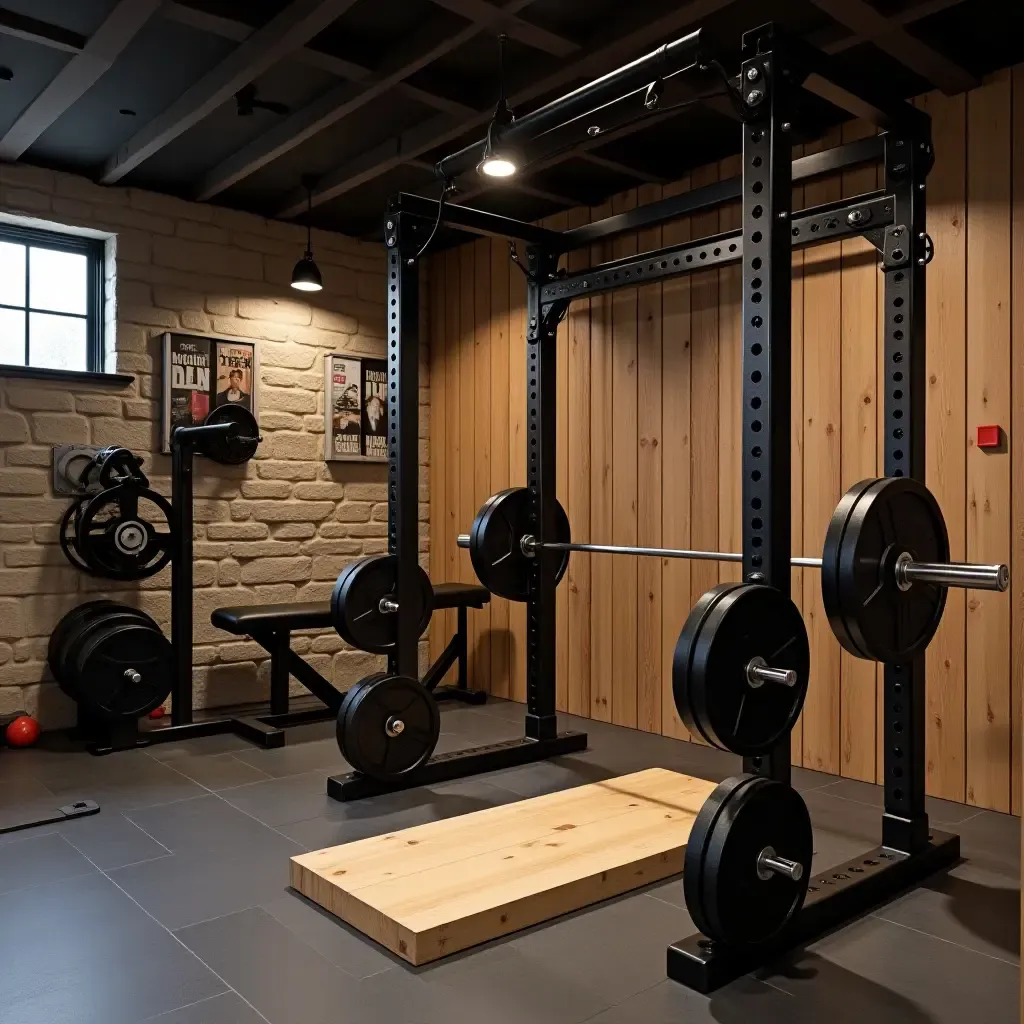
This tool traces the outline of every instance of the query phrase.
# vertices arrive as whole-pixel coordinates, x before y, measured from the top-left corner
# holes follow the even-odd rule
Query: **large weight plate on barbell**
[[[842,646],[857,657],[888,663],[906,663],[924,651],[939,626],[946,598],[945,587],[917,582],[904,591],[896,583],[896,560],[905,552],[918,562],[949,562],[949,540],[940,507],[923,483],[902,477],[863,480],[849,489],[839,503],[827,529],[823,553],[821,584],[824,607],[834,633]]]
[[[373,653],[387,654],[394,650],[398,635],[398,614],[380,611],[380,601],[386,597],[397,597],[397,555],[372,555],[356,560],[345,567],[339,575],[332,593],[331,604],[333,623],[340,636],[353,647]],[[429,623],[433,606],[433,588],[425,571],[417,563],[412,597],[413,607],[407,611],[418,624],[418,635],[422,635]]]
[[[440,730],[440,717],[436,703],[428,690],[417,680],[410,677],[377,673],[361,680],[347,694],[338,715],[337,738],[343,756],[356,771],[382,781],[394,781],[417,769],[429,759],[435,748]]]
[[[245,463],[252,459],[258,448],[259,429],[257,421],[249,410],[240,405],[226,404],[215,407],[205,418],[204,425],[209,425],[234,422],[239,426],[239,433],[233,437],[219,437],[207,438],[202,444],[201,450],[203,455],[220,464],[237,465]]]
[[[707,937],[737,948],[761,945],[778,936],[803,904],[809,879],[813,846],[812,826],[806,806],[797,791],[777,781],[751,775],[742,775],[722,781],[701,807],[691,829],[684,860],[684,894],[688,910],[696,925]],[[774,873],[765,878],[758,873],[758,857],[769,846],[777,855],[800,863],[804,870],[799,882]]]
[[[679,636],[673,659],[673,694],[678,712],[687,727],[718,748],[746,756],[768,753],[792,727],[802,710],[809,679],[809,647],[806,628],[796,605],[776,588],[757,584],[725,583],[712,588],[701,597],[688,617]],[[752,687],[747,676],[747,665],[758,656],[772,668],[795,670],[798,682],[792,687],[770,682]]]
[[[475,571],[482,585],[494,594],[516,602],[528,601],[531,569],[540,552],[533,559],[524,554],[520,543],[523,536],[536,533],[531,524],[529,495],[526,487],[504,489],[490,497],[479,510],[470,530],[470,556]],[[571,538],[569,522],[563,507],[555,501],[556,537],[546,539],[568,544]],[[556,551],[549,554],[556,559],[556,583],[562,579],[568,564],[569,552]]]
[[[76,650],[73,670],[80,701],[94,712],[110,718],[141,717],[163,704],[171,692],[174,672],[172,646],[162,631],[149,624],[123,616],[117,618],[105,617],[91,624]]]

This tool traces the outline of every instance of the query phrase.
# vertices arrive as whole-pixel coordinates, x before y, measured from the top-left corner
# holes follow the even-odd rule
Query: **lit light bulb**
[[[505,155],[494,155],[485,158],[481,163],[479,168],[482,173],[491,177],[502,178],[509,177],[515,174],[517,170],[517,165]]]

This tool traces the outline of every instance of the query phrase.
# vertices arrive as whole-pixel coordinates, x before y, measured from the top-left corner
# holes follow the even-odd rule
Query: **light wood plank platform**
[[[293,857],[291,861],[291,887],[414,965],[422,964],[583,907],[680,872],[693,819],[716,784],[657,768]]]

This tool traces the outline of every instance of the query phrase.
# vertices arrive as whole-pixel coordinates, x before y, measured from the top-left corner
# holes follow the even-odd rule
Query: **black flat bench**
[[[214,610],[210,616],[213,625],[232,634],[251,637],[271,655],[270,714],[258,720],[276,732],[285,726],[324,720],[337,714],[344,694],[291,648],[291,634],[296,630],[333,628],[329,601],[228,607]],[[455,700],[475,705],[486,701],[486,692],[469,689],[467,678],[467,608],[482,609],[490,600],[490,592],[479,584],[448,583],[434,584],[434,610],[457,609],[457,629],[445,649],[428,670],[422,681],[433,693],[436,700]],[[289,711],[289,678],[292,674],[325,705],[324,709],[294,712]],[[456,661],[459,667],[456,686],[439,686],[440,682]]]

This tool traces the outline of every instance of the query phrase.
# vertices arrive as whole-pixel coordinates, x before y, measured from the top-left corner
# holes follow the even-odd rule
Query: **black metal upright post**
[[[419,488],[418,476],[419,356],[419,267],[414,258],[418,245],[411,215],[400,212],[390,214],[386,223],[387,269],[388,477],[388,551],[397,557],[398,640],[395,653],[389,657],[389,671],[418,679],[418,623],[402,610],[414,607],[419,544],[418,527]]]
[[[741,90],[754,115],[743,128],[742,212],[743,246],[742,340],[743,400],[742,427],[742,539],[744,580],[768,583],[789,597],[791,573],[791,253],[790,216],[792,185],[792,153],[789,90],[783,64],[785,57],[769,26],[744,35]],[[789,734],[768,755],[744,758],[744,770],[789,783],[791,775],[791,748]]]
[[[541,309],[541,286],[553,276],[559,257],[540,247],[531,247],[528,251],[527,299],[527,484],[530,501],[530,526],[535,537],[543,540],[555,538],[556,478],[556,344],[557,314],[552,306]],[[555,601],[557,564],[561,553],[542,548],[534,558],[531,569],[527,610],[527,702],[526,735],[534,739],[552,739],[557,735],[555,663],[556,656]]]
[[[172,506],[174,517],[175,550],[172,559],[171,608],[171,640],[174,664],[171,717],[172,726],[187,725],[193,722],[192,666],[193,646],[193,474],[194,452],[190,441],[176,438],[172,444]]]
[[[884,476],[907,476],[925,482],[925,356],[926,266],[925,179],[933,161],[930,130],[917,135],[889,133],[885,137],[885,189],[894,196],[894,222],[885,232],[883,254],[885,327]],[[917,853],[928,845],[928,820],[925,804],[926,748],[925,660],[923,655],[909,663],[883,666],[884,807],[882,844],[907,853]]]

